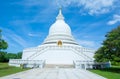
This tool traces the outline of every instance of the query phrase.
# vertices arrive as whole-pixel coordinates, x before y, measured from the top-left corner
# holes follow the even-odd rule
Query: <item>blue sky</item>
[[[118,0],[0,0],[0,29],[2,29],[2,34],[4,39],[8,42],[9,46],[7,50],[6,51],[14,53],[21,51],[26,48],[33,47],[40,45],[44,40],[48,34],[49,29],[51,25],[55,22],[56,19],[55,19],[58,13],[59,6],[62,6],[62,12],[65,18],[66,23],[69,25],[72,30],[72,33],[77,42],[81,45],[88,48],[97,49],[101,46],[102,41],[105,40],[105,34],[112,30],[112,29],[117,27],[120,23],[120,1]]]

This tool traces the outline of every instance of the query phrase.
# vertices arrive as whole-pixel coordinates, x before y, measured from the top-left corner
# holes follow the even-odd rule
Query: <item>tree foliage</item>
[[[0,62],[2,62],[6,61],[6,58],[5,57],[7,53],[6,52],[2,52],[1,50],[0,55]]]
[[[21,59],[22,57],[22,52],[14,53],[12,53],[0,52],[0,62],[8,62],[10,58],[11,59]]]
[[[17,54],[13,53],[8,53],[5,55],[6,61],[9,61],[9,59],[20,59],[22,56],[22,52],[18,52]]]
[[[1,35],[2,30],[0,28],[0,50],[4,50],[7,49],[8,45],[6,41],[3,39],[2,38],[2,33]]]
[[[120,26],[118,26],[118,27],[114,29],[110,32],[109,32],[105,35],[106,39],[104,40],[102,45],[104,45],[98,49],[95,54],[95,56],[94,56],[97,62],[101,62],[112,61],[112,64],[119,64],[120,62]]]
[[[2,33],[1,35],[2,30],[0,28],[0,61],[5,61],[7,59],[5,58],[6,52],[2,51],[6,49],[7,49],[8,45],[6,41],[3,39],[2,38]]]

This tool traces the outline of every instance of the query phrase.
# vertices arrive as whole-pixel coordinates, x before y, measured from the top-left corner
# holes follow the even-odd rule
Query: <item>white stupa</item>
[[[72,35],[71,30],[68,24],[64,21],[64,17],[63,17],[61,9],[59,11],[58,17],[57,15],[56,19],[55,23],[54,23],[50,26],[49,33],[47,37],[42,44],[37,47],[28,48],[23,50],[23,52],[22,59],[20,61],[23,61],[21,62],[22,64],[24,59],[24,63],[26,63],[26,66],[30,67],[30,66],[32,67],[33,65],[30,65],[30,62],[36,64],[38,64],[35,62],[42,60],[40,61],[44,61],[44,66],[51,65],[58,65],[56,66],[63,65],[73,65],[74,67],[81,68],[91,68],[94,60],[93,56],[94,54],[94,50],[91,50],[81,46],[76,42]],[[20,60],[11,60],[12,63],[14,61],[15,62]]]

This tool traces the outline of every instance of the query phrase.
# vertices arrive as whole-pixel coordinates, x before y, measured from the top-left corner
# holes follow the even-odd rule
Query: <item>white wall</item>
[[[46,60],[46,64],[73,64],[73,61],[76,60],[87,60],[83,58],[85,57],[83,57],[75,53],[71,50],[59,50],[55,49],[57,50],[49,50],[43,51],[45,52],[37,56],[30,60]]]

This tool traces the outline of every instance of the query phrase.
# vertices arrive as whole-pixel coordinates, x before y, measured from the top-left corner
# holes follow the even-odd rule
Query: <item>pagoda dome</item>
[[[68,24],[66,22],[65,24],[64,18],[62,14],[61,10],[60,8],[58,16],[56,18],[56,22],[53,24],[51,26],[49,30],[49,35],[63,34],[67,35],[71,35],[71,30]]]

